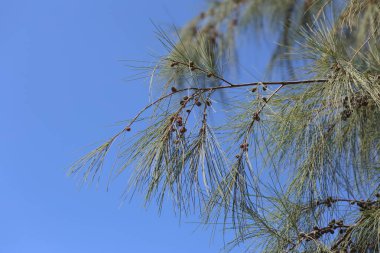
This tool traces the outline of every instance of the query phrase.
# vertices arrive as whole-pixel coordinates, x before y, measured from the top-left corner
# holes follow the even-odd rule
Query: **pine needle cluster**
[[[134,169],[130,176],[126,196],[137,191],[144,194],[147,203],[154,201],[162,208],[164,201],[172,201],[175,210],[186,213],[199,212],[205,224],[223,223],[225,228],[235,231],[236,238],[228,245],[232,247],[244,243],[251,252],[341,252],[374,253],[380,250],[380,2],[376,0],[221,0],[210,2],[209,8],[190,21],[184,28],[176,30],[173,35],[156,26],[157,35],[167,53],[158,59],[154,66],[143,68],[151,73],[151,86],[165,90],[144,108],[117,134],[74,164],[70,170],[70,174],[82,174],[83,181],[91,181],[100,175],[107,154],[116,141],[126,137],[118,156],[121,166],[111,172],[111,177],[122,175],[126,168]],[[284,80],[243,83],[229,80],[229,70],[238,67],[239,37],[252,35],[270,35],[278,40],[267,69]],[[134,126],[140,123],[146,114],[144,130],[134,134]]]

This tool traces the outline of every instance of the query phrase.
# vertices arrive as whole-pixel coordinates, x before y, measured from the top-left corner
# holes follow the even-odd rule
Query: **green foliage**
[[[161,208],[165,200],[172,201],[176,210],[186,212],[199,211],[205,224],[222,222],[225,229],[234,229],[236,237],[228,246],[246,243],[248,248],[261,252],[379,252],[380,238],[380,152],[380,3],[375,0],[332,1],[328,0],[225,0],[211,2],[209,8],[172,35],[157,27],[157,36],[168,53],[157,59],[157,65],[142,68],[151,73],[151,86],[162,90],[153,102],[141,110],[126,127],[107,142],[79,160],[69,171],[73,174],[83,173],[83,181],[94,180],[101,173],[104,160],[114,142],[122,136],[132,136],[132,128],[144,114],[149,114],[143,130],[125,141],[119,156],[122,165],[112,172],[112,176],[120,176],[128,168],[134,167],[125,196],[138,190],[144,194],[147,202],[156,201]],[[268,71],[289,80],[245,83],[228,81],[229,70],[238,67],[239,39],[243,34],[252,37],[252,30],[257,35],[278,37],[278,43],[269,62]],[[287,74],[278,75],[279,68]]]

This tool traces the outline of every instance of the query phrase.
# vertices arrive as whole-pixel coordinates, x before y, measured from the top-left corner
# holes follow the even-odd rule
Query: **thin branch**
[[[163,100],[174,95],[175,94],[191,90],[201,92],[201,93],[205,92],[225,89],[234,88],[240,88],[253,86],[266,85],[281,85],[281,88],[285,86],[302,84],[324,83],[328,81],[325,79],[312,79],[310,80],[286,81],[279,81],[257,82],[248,83],[234,84],[232,85],[228,82],[229,85],[221,86],[217,86],[201,88],[192,87],[180,89],[167,94],[160,97],[156,100],[146,106],[138,112],[138,113],[123,130],[116,134],[111,140],[113,140],[119,136],[126,131],[129,131],[134,122],[147,110],[151,107]],[[268,102],[272,96],[279,91],[279,87],[268,99]],[[262,107],[260,111],[263,109]]]

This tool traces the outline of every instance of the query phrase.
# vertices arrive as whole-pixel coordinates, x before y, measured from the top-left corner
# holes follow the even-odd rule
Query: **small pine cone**
[[[260,121],[260,117],[259,113],[255,112],[257,113],[254,113],[253,118],[255,121]]]
[[[177,117],[176,123],[177,122],[178,123],[182,123],[183,119],[181,116]]]
[[[240,147],[243,151],[247,151],[248,149],[249,144],[248,143],[244,143],[240,145]]]

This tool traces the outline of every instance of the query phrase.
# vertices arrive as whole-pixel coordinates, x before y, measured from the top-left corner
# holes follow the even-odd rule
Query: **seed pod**
[[[318,226],[314,226],[313,229],[314,230],[319,230],[319,227]]]
[[[255,87],[251,89],[251,93],[252,91],[253,93],[257,91],[257,87]]]
[[[264,84],[262,88],[264,92],[265,91],[267,90],[267,86],[265,85]]]
[[[198,101],[194,104],[196,104],[197,107],[198,105],[198,107],[202,105],[202,103]]]
[[[180,133],[182,133],[182,134],[186,132],[188,130],[184,127],[181,127],[180,129]]]
[[[255,114],[254,112],[253,119],[256,121],[260,121],[260,117],[258,112],[256,112]]]
[[[212,103],[210,99],[207,99],[206,101],[206,105],[209,106],[211,106]]]
[[[267,103],[268,99],[265,97],[262,98],[265,103]]]
[[[176,88],[177,87],[171,87],[171,91],[174,93],[178,91]]]
[[[209,78],[213,77],[215,75],[212,73],[208,73],[207,76]]]
[[[343,101],[343,105],[345,109],[349,109],[348,98],[347,96],[346,96]]]
[[[194,67],[194,62],[192,61],[190,61],[189,64],[190,67]]]
[[[185,101],[186,101],[190,98],[188,96],[184,96],[183,99]]]
[[[313,231],[310,233],[309,234],[312,238],[316,238],[317,236],[317,231]]]
[[[183,122],[183,121],[182,117],[178,117],[176,121],[179,126],[181,126]]]
[[[248,143],[244,143],[240,145],[240,147],[243,151],[247,151],[248,149],[249,144]]]
[[[189,109],[186,110],[187,113],[191,113],[191,110]]]
[[[129,132],[130,130],[131,132],[131,128],[129,126],[124,129]]]

